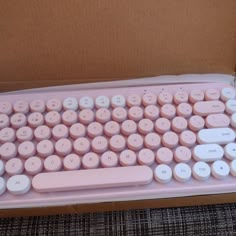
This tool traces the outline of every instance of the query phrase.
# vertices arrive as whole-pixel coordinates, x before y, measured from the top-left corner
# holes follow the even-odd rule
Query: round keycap
[[[34,100],[30,103],[30,108],[31,112],[37,112],[41,113],[45,112],[46,108],[46,106],[44,100],[38,99]]]
[[[104,153],[103,154],[101,157],[101,163],[103,167],[113,167],[117,166],[118,162],[118,158],[116,153],[111,151],[108,151]]]
[[[48,112],[45,116],[45,121],[48,126],[52,127],[60,123],[61,122],[61,118],[60,114],[56,111],[52,111]]]
[[[109,141],[109,145],[111,150],[115,152],[118,152],[124,150],[126,145],[126,141],[124,137],[120,135],[114,135],[114,137],[113,135]]]
[[[198,162],[194,164],[192,170],[193,175],[196,179],[200,181],[204,181],[208,179],[210,177],[211,171],[211,170],[208,164],[204,162]]]
[[[122,107],[116,107],[112,112],[112,119],[117,122],[122,122],[126,120],[127,118],[127,111]]]
[[[188,181],[191,177],[191,169],[187,164],[183,163],[178,163],[180,164],[175,165],[174,169],[173,174],[176,180],[180,182],[184,182]]]
[[[10,121],[9,117],[5,114],[0,114],[0,129],[2,129],[8,127],[10,125]]]
[[[226,112],[231,115],[232,114],[236,112],[236,100],[228,100],[226,103]]]
[[[48,126],[43,125],[38,127],[37,127],[34,132],[34,135],[37,141],[46,140],[44,139],[49,139],[51,136],[51,131]]]
[[[161,139],[159,135],[155,133],[150,133],[146,135],[144,139],[144,144],[146,148],[151,149],[153,150],[158,148],[160,145]]]
[[[233,160],[230,164],[230,171],[233,176],[236,176],[236,160]]]
[[[14,142],[16,137],[14,129],[7,127],[8,128],[3,128],[0,132],[0,142],[4,143],[7,142]]]
[[[5,181],[1,176],[0,179],[0,195],[2,195],[6,190],[6,185]]]
[[[177,115],[180,116],[187,118],[191,116],[192,112],[192,106],[190,104],[186,103],[180,103],[177,108]]]
[[[186,129],[188,124],[186,119],[182,117],[175,117],[172,121],[172,127],[173,131],[174,131],[178,133],[179,133],[185,130]]]
[[[15,113],[20,113],[27,114],[29,111],[29,105],[26,101],[20,100],[18,101],[16,101],[13,106],[13,109]]]
[[[17,128],[16,129],[21,127],[26,126],[27,121],[26,116],[22,113],[15,113],[15,114],[11,116],[10,121],[11,124],[13,128]]]
[[[120,126],[117,122],[113,121],[109,121],[109,122],[105,124],[104,129],[104,133],[109,137],[111,137],[112,136],[120,133]]]
[[[208,115],[206,119],[206,127],[209,128],[215,128],[228,127],[230,123],[230,119],[227,115],[223,114],[210,114],[212,115]]]
[[[186,163],[190,161],[191,159],[192,153],[191,155],[191,150],[188,148],[184,146],[178,146],[175,151],[174,153],[174,157],[176,162],[181,162]]]
[[[76,123],[78,119],[77,113],[73,110],[67,110],[63,112],[62,116],[62,120],[65,125],[70,126]]]
[[[64,99],[63,102],[63,109],[66,110],[74,110],[74,111],[78,109],[78,103],[77,98],[73,97],[68,97]]]
[[[33,139],[33,130],[29,127],[25,126],[20,128],[19,128],[16,133],[16,136],[19,142],[30,141]]]
[[[230,171],[229,165],[224,161],[220,160],[215,161],[211,166],[212,174],[215,178],[219,179],[222,179],[228,176]]]
[[[128,96],[127,100],[127,104],[129,107],[136,106],[140,106],[141,104],[141,97],[139,95],[135,94],[132,94]]]
[[[110,101],[108,97],[106,96],[101,96],[103,95],[99,96],[98,96],[95,101],[95,105],[97,109],[102,108],[109,108],[110,104]]]
[[[146,106],[144,110],[144,117],[153,121],[157,119],[159,116],[159,108],[157,106],[153,105],[148,105],[150,106]]]
[[[102,136],[99,136],[95,137],[92,141],[91,145],[94,152],[99,153],[103,153],[107,150],[108,146],[108,142],[106,138]]]
[[[96,116],[96,121],[97,121],[103,124],[111,120],[111,112],[106,108],[100,108],[96,111],[95,118]]]
[[[153,93],[148,93],[144,94],[142,98],[142,102],[144,106],[153,105],[155,105],[157,102],[157,96]]]
[[[236,113],[234,113],[231,117],[230,122],[231,126],[235,128],[236,128]]]
[[[101,136],[103,132],[103,126],[99,123],[97,122],[93,122],[89,124],[87,128],[87,130],[89,137],[93,138],[97,136]]]
[[[60,99],[52,98],[54,99],[49,99],[46,104],[47,111],[53,111],[60,112],[62,108],[62,103]]]
[[[143,146],[143,137],[141,135],[137,134],[132,134],[128,137],[127,142],[127,144],[128,148],[135,151],[140,150]]]
[[[40,141],[37,145],[37,150],[38,154],[42,157],[46,157],[52,154],[53,154],[54,150],[54,146],[52,142],[53,141],[47,140],[44,140]]]
[[[81,97],[79,101],[79,105],[80,109],[93,109],[94,107],[94,103],[93,98],[88,96],[83,96],[85,97]]]
[[[165,118],[160,118],[156,120],[155,124],[155,128],[156,132],[157,132],[161,134],[162,134],[170,130],[171,124],[169,120]]]
[[[195,103],[201,101],[205,100],[204,99],[204,92],[200,90],[192,90],[190,94],[189,99],[191,103]]]
[[[180,144],[187,147],[191,147],[195,144],[197,139],[196,138],[196,134],[194,132],[187,130],[183,131],[180,135]]]
[[[171,94],[167,92],[161,92],[158,97],[158,103],[162,106],[166,104],[171,104],[173,99],[173,98],[172,94]]]
[[[94,114],[92,110],[88,109],[83,109],[79,114],[79,120],[82,124],[87,125],[94,121]]]
[[[5,165],[5,171],[6,171],[8,175],[12,176],[13,175],[21,174],[23,172],[24,168],[22,160],[18,158],[13,158],[9,160],[8,160]]]
[[[221,99],[225,102],[230,99],[234,99],[236,94],[235,88],[229,87],[227,88],[223,88],[221,91]]]
[[[128,112],[128,117],[130,120],[139,121],[143,118],[143,112],[142,108],[137,106],[134,106],[130,108]]]
[[[77,170],[79,169],[81,165],[81,161],[79,156],[75,154],[70,154],[68,155],[63,159],[63,163],[65,170]]]
[[[83,156],[82,161],[83,167],[86,169],[94,169],[98,167],[99,165],[99,158],[97,154],[92,152],[88,152],[90,153],[87,153]]]
[[[155,168],[154,173],[154,178],[155,178],[157,182],[162,183],[167,183],[171,180],[172,176],[172,171],[170,167],[164,164],[160,164],[162,165],[159,165]]]
[[[31,113],[28,117],[28,124],[33,128],[35,128],[41,125],[43,125],[44,121],[44,118],[42,114],[38,112],[35,112]]]
[[[171,131],[169,131],[165,133],[162,138],[162,142],[163,146],[169,148],[173,148],[177,146],[178,144],[179,139],[177,134]]]
[[[86,130],[84,125],[79,123],[75,123],[77,124],[74,124],[70,127],[69,132],[71,137],[74,139],[81,137],[84,137],[86,133]]]
[[[123,122],[121,126],[121,131],[123,134],[129,136],[127,135],[133,134],[137,132],[137,124],[132,120],[127,120]]]
[[[230,160],[232,160],[236,159],[236,143],[228,143],[224,148],[226,158]]]
[[[0,101],[0,113],[3,114],[9,115],[11,114],[13,110],[12,108],[12,104],[10,102],[6,101]]]
[[[52,172],[59,171],[62,167],[62,161],[60,157],[56,155],[51,155],[47,157],[44,161],[44,167],[46,171]]]
[[[2,160],[0,160],[0,176],[2,176],[4,174],[5,170],[4,164]],[[1,192],[1,191],[0,190],[0,192]]]
[[[205,122],[203,118],[197,115],[192,116],[189,120],[189,127],[191,130],[196,132],[204,128]]]
[[[177,103],[177,105],[181,103],[186,103],[188,100],[188,93],[185,91],[177,91],[174,96],[174,101],[176,105]]]
[[[72,149],[72,145],[70,140],[65,138],[61,138],[63,139],[59,139],[55,144],[55,150],[57,154],[61,156],[65,156],[71,153]]]
[[[176,110],[175,106],[174,106],[171,104],[164,104],[166,105],[162,106],[161,111],[161,116],[168,119],[172,119],[176,114]]]
[[[63,138],[67,138],[69,134],[69,132],[68,127],[63,124],[59,124],[55,126],[54,126],[52,130],[52,135],[55,140],[57,140]]]
[[[139,151],[138,156],[138,161],[140,165],[145,165],[150,166],[154,163],[155,157],[154,152],[149,149],[143,149]]]
[[[136,156],[135,152],[134,152],[130,150],[125,150],[121,152],[119,157],[119,161],[122,166],[131,166],[136,164]]]
[[[25,175],[16,175],[11,177],[10,177],[7,182],[7,190],[11,193],[15,195],[19,195],[27,193],[30,190],[31,186],[31,182],[29,178]]]
[[[154,125],[152,121],[148,119],[143,119],[139,121],[138,126],[138,130],[141,134],[145,135],[152,132],[154,128]]]
[[[112,97],[111,101],[111,105],[113,108],[120,107],[125,107],[126,101],[125,97],[122,95],[116,95]]]
[[[168,148],[162,147],[160,148],[159,148],[156,154],[156,159],[157,163],[164,164],[168,164],[172,162],[173,158],[173,152]]]
[[[24,158],[28,158],[34,155],[36,151],[34,143],[30,141],[25,141],[21,143],[18,147],[18,152],[20,156]]]
[[[219,100],[220,96],[220,94],[219,90],[215,89],[207,89],[205,93],[205,98],[207,101],[214,100]]]
[[[31,175],[35,175],[41,172],[43,168],[43,164],[41,159],[40,158],[36,156],[31,156],[33,157],[28,158],[25,162],[24,166],[27,173]]]
[[[2,159],[8,160],[12,158],[16,157],[17,153],[17,149],[15,144],[10,142],[6,142],[8,143],[3,143],[5,144],[1,145],[0,150],[0,155]]]
[[[78,138],[74,141],[73,146],[74,150],[77,154],[82,155],[86,153],[90,150],[90,143],[88,139],[83,137],[80,137]]]

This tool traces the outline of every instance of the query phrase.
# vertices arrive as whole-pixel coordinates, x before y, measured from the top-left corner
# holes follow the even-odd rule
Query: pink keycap
[[[191,130],[196,132],[204,128],[205,122],[205,120],[200,116],[195,115],[195,116],[190,117],[189,122],[189,127]]]
[[[128,137],[127,141],[127,145],[129,148],[130,149],[135,151],[140,150],[143,146],[143,137],[141,135],[137,134],[132,134]]]
[[[165,118],[158,118],[160,119],[156,120],[155,124],[155,128],[156,132],[160,133],[161,134],[162,134],[170,130],[171,124],[169,120]]]
[[[48,112],[45,116],[45,121],[48,126],[52,127],[58,124],[60,124],[61,120],[61,118],[60,114],[56,111],[52,111]]]
[[[148,149],[143,149],[139,151],[138,156],[138,163],[141,165],[145,165],[150,166],[154,163],[155,157],[154,153],[152,153],[154,152]]]
[[[82,155],[86,153],[90,150],[90,143],[88,139],[83,137],[80,137],[76,139],[73,144],[73,148],[74,150],[77,154]]]
[[[88,109],[82,109],[84,110],[80,111],[79,116],[79,120],[82,124],[87,125],[94,121],[94,112],[92,110]]]
[[[205,93],[205,99],[208,101],[215,100],[219,100],[220,96],[220,91],[216,89],[207,89]]]
[[[70,140],[65,138],[61,138],[63,139],[59,139],[55,144],[55,150],[57,154],[61,156],[65,156],[71,153],[72,149],[72,144]]]
[[[3,128],[0,132],[0,141],[1,143],[10,142],[14,142],[16,137],[14,129],[7,127],[8,128]]]
[[[124,137],[120,135],[114,135],[114,137],[113,135],[109,141],[109,145],[111,150],[115,152],[118,152],[124,150],[126,146],[126,141]]]
[[[153,93],[147,93],[145,94],[144,94],[142,98],[142,102],[144,106],[153,105],[157,103],[157,96]]]
[[[220,101],[204,101],[202,102],[198,102],[194,104],[193,109],[193,113],[196,115],[202,116],[206,116],[212,114],[214,114],[223,113],[225,109],[225,104]]]
[[[139,121],[138,126],[138,130],[141,134],[145,135],[152,132],[154,128],[154,125],[152,121],[148,119],[143,119]]]
[[[24,168],[22,160],[18,158],[13,158],[9,160],[8,160],[5,165],[5,170],[7,173],[7,174],[11,176],[16,175],[23,173]]]
[[[161,111],[161,116],[168,119],[172,119],[176,114],[176,110],[175,106],[174,106],[171,104],[166,104],[162,106]]]
[[[128,112],[128,118],[135,121],[140,121],[143,117],[143,110],[142,108],[137,106],[134,106],[130,108]]]
[[[171,93],[165,92],[161,92],[158,97],[158,103],[162,106],[165,104],[171,104],[173,100],[173,97]]]
[[[13,111],[12,104],[10,102],[6,101],[0,101],[0,113],[3,114],[10,115]]]
[[[104,129],[105,136],[106,134],[109,138],[110,137],[112,136],[120,133],[120,126],[117,122],[113,121],[109,121],[109,122],[105,124]]]
[[[2,129],[8,127],[10,125],[10,121],[9,117],[5,114],[0,114],[0,129]]]
[[[192,90],[190,93],[189,99],[191,103],[200,102],[198,101],[203,101],[204,99],[204,92],[200,90]]]
[[[85,154],[82,159],[82,163],[84,168],[87,169],[94,169],[98,167],[99,165],[99,158],[97,154],[92,152],[88,152],[90,153]]]
[[[155,133],[150,133],[146,135],[144,141],[144,143],[145,147],[154,150],[152,149],[156,149],[160,146],[161,140],[161,139],[159,135]]]
[[[189,162],[191,159],[192,153],[191,155],[191,150],[188,148],[184,146],[181,146],[177,147],[174,153],[174,158],[176,162],[180,162],[185,163]]]
[[[177,134],[171,131],[169,131],[165,133],[162,138],[162,142],[163,146],[167,147],[168,148],[173,148],[177,146],[178,144],[179,139]]]
[[[144,117],[146,118],[154,121],[155,120],[159,117],[159,108],[157,106],[153,105],[148,105],[150,106],[145,107],[144,112]]]
[[[44,139],[49,139],[51,136],[51,131],[49,127],[45,125],[44,125],[37,127],[34,131],[34,135],[37,141],[46,140]]]
[[[122,107],[116,107],[112,112],[112,119],[115,121],[120,123],[121,122],[125,121],[127,118],[127,113],[126,109],[125,109]]]
[[[188,93],[185,91],[177,91],[174,96],[174,101],[176,105],[177,103],[177,105],[181,103],[186,103],[188,100]]]
[[[2,159],[8,160],[12,158],[16,157],[17,153],[17,149],[15,144],[10,142],[6,142],[8,143],[3,143],[5,144],[1,145],[0,150],[0,155]]]
[[[37,112],[41,113],[45,112],[46,108],[46,106],[44,100],[38,99],[34,100],[30,103],[30,108],[31,112]]]
[[[16,133],[16,136],[19,142],[30,141],[33,139],[33,130],[29,127],[28,126],[24,126],[24,127],[19,128]]]
[[[227,115],[223,114],[211,114],[213,115],[208,115],[206,119],[206,127],[209,128],[213,128],[228,127],[230,123],[230,119]]]
[[[38,112],[35,112],[31,113],[28,117],[28,124],[33,128],[35,128],[39,126],[44,124],[44,118],[42,114]]]
[[[187,130],[183,131],[180,135],[180,144],[188,147],[191,147],[196,144],[196,134],[193,132],[189,130]]]
[[[99,123],[97,122],[93,122],[89,124],[87,128],[87,132],[89,136],[89,137],[93,138],[97,136],[99,136],[103,134],[103,126]]]
[[[102,136],[99,136],[95,137],[92,141],[91,145],[94,152],[98,153],[102,153],[106,151],[108,147],[108,142],[106,138]]]
[[[31,157],[26,160],[24,165],[25,169],[26,172],[31,175],[35,175],[39,173],[43,170],[43,164],[42,160],[38,157],[37,156],[33,156]]]
[[[136,164],[136,158],[137,160],[135,152],[131,150],[125,150],[121,152],[119,157],[119,161],[122,167],[123,166],[132,166]]]
[[[67,110],[63,112],[62,117],[62,121],[65,125],[70,126],[76,123],[78,119],[78,117],[77,113],[73,110]]]
[[[18,152],[20,156],[24,158],[28,158],[34,155],[36,151],[34,143],[29,141],[24,141],[26,142],[22,142],[18,147]]]
[[[40,141],[37,145],[37,150],[38,154],[42,157],[46,157],[52,154],[53,154],[54,150],[54,146],[52,142],[53,141],[47,140],[44,140]]]
[[[131,94],[133,95],[129,95],[127,99],[127,104],[129,107],[136,106],[140,106],[141,104],[141,97],[137,94]]]
[[[86,133],[86,130],[84,125],[79,123],[75,123],[77,124],[74,124],[70,127],[69,132],[70,136],[74,139],[81,137],[84,137]]]
[[[192,112],[192,106],[190,104],[186,103],[182,103],[178,105],[177,110],[177,115],[180,116],[187,118],[191,116]]]
[[[16,129],[21,127],[26,126],[27,121],[26,116],[22,113],[17,113],[13,115],[12,115],[10,119],[10,122],[13,128],[17,128]]]
[[[47,157],[44,161],[44,167],[46,171],[51,172],[59,171],[62,167],[62,161],[60,157],[56,155],[51,155]]]
[[[68,155],[63,159],[63,163],[65,170],[77,170],[79,169],[81,165],[81,161],[79,156],[75,154],[70,154]]]
[[[137,132],[137,124],[132,120],[127,120],[123,122],[121,126],[121,131],[123,134],[128,136],[129,135]]]
[[[57,140],[63,138],[67,138],[69,134],[69,132],[68,127],[63,124],[59,124],[55,126],[54,126],[52,130],[52,135],[55,140]]]
[[[111,120],[111,114],[110,110],[109,110],[106,108],[100,108],[96,111],[95,118],[96,116],[96,121],[101,123],[103,124]]]
[[[116,153],[111,151],[108,151],[104,153],[103,154],[101,157],[101,165],[106,168],[113,167],[117,166],[118,164],[118,158]]]
[[[13,109],[15,113],[20,113],[27,114],[29,111],[29,105],[26,101],[20,100],[18,101],[16,101],[13,105]]]
[[[175,132],[179,133],[185,130],[186,129],[188,124],[186,119],[182,117],[175,117],[172,121],[172,128]]]
[[[162,164],[170,164],[172,162],[173,158],[173,153],[170,149],[165,147],[161,147],[160,150],[159,148],[156,154],[156,159],[157,163]]]
[[[62,103],[60,99],[53,98],[53,99],[48,100],[46,104],[47,111],[55,111],[60,112],[62,108]]]

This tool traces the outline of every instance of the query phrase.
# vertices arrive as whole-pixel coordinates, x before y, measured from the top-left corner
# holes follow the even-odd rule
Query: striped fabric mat
[[[30,235],[28,236],[41,235],[81,235],[85,236],[92,235],[100,236],[113,235],[119,236],[128,235],[142,235],[146,236],[153,235],[157,236],[170,235],[174,235],[178,236],[185,235],[191,235],[189,236],[200,235],[204,236],[211,235],[220,235],[224,236],[229,235],[236,235],[236,204],[225,204],[223,205],[219,205],[192,207],[161,209],[151,209],[111,212],[101,213],[81,214],[49,216],[13,218],[0,219],[0,235],[3,236],[7,235],[11,236]]]

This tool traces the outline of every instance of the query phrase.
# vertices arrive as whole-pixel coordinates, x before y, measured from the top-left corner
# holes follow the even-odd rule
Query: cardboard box
[[[122,1],[105,0],[99,1],[65,0],[20,1],[14,0],[10,1],[0,0],[0,91],[7,91],[20,89],[42,87],[56,85],[93,82],[171,74],[198,73],[219,73],[234,74],[236,65],[236,0],[181,0],[152,0],[146,1],[138,0]],[[116,210],[138,208],[175,206],[201,204],[232,202],[236,200],[236,194],[221,195],[142,201],[107,203],[51,208],[47,208],[12,210],[0,210],[0,216],[53,214],[82,212],[89,211]]]

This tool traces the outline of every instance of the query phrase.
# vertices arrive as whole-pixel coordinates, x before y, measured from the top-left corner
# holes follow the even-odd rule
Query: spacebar
[[[153,177],[153,173],[151,168],[146,166],[131,166],[127,167],[107,168],[84,170],[67,171],[40,173],[33,177],[32,181],[32,185],[36,192],[47,192],[66,191],[88,189],[95,189],[111,187],[118,187],[139,185],[143,185],[148,184],[152,181]]]

